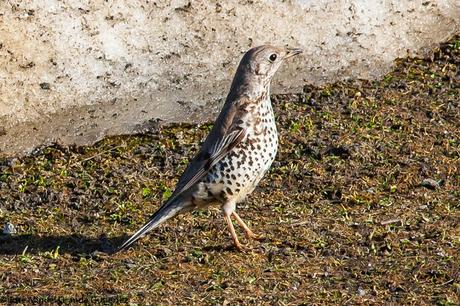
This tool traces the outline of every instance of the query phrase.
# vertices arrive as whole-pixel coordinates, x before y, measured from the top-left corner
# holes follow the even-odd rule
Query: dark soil
[[[251,250],[245,254],[234,249],[220,211],[212,209],[179,216],[142,239],[127,251],[113,255],[107,253],[145,222],[171,192],[179,176],[209,130],[210,126],[172,125],[142,135],[108,138],[88,148],[45,147],[28,157],[0,159],[0,226],[9,222],[15,226],[17,235],[0,235],[0,304],[8,297],[22,303],[31,303],[33,297],[48,301],[119,302],[166,304],[280,304],[425,304],[460,305],[460,36],[456,36],[425,59],[413,58],[398,60],[393,71],[379,81],[349,81],[320,88],[306,87],[302,94],[272,97],[281,138],[280,151],[272,168],[259,187],[237,210],[256,232],[265,236],[262,242],[242,240]]]

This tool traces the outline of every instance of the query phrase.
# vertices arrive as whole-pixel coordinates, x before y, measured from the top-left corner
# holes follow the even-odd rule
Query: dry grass
[[[180,173],[209,130],[209,126],[167,126],[144,135],[109,138],[91,147],[78,148],[46,147],[27,157],[0,160],[0,225],[10,221],[19,230],[15,236],[0,236],[0,297],[76,297],[111,298],[130,303],[203,304],[426,304],[452,305],[460,303],[460,102],[460,36],[456,36],[434,53],[432,59],[404,59],[397,62],[394,71],[377,82],[352,81],[319,88],[306,87],[303,94],[273,97],[281,139],[281,147],[274,166],[247,203],[238,207],[240,214],[256,231],[267,236],[263,242],[247,242],[253,250],[245,254],[237,252],[230,246],[230,239],[219,211],[212,209],[178,217],[155,231],[126,252],[111,256],[104,254],[140,226],[171,191]]]

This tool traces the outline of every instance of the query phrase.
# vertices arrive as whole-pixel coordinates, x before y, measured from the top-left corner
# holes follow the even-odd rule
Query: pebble
[[[3,228],[3,234],[8,235],[12,235],[17,233],[17,231],[15,227],[12,223],[8,222],[8,224],[7,222]]]
[[[429,189],[434,190],[440,187],[440,182],[442,181],[437,181],[433,179],[427,178],[428,179],[424,179],[421,183],[421,187],[422,186]]]
[[[361,296],[361,297],[366,295],[366,290],[359,288],[358,291],[358,295]]]

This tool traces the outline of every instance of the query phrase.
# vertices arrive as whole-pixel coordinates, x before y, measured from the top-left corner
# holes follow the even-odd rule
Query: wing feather
[[[239,131],[235,131],[228,135],[216,149],[203,166],[199,168],[195,175],[184,185],[178,193],[180,193],[188,189],[196,183],[219,161],[245,137],[245,130],[241,129]]]
[[[211,168],[223,158],[237,145],[247,136],[247,128],[242,127],[238,122],[245,119],[247,114],[243,107],[247,101],[245,98],[231,103],[226,102],[220,115],[217,119],[213,128],[204,142],[201,149],[194,159],[190,163],[177,184],[176,189],[165,205],[173,200],[182,193],[191,187],[206,175]]]

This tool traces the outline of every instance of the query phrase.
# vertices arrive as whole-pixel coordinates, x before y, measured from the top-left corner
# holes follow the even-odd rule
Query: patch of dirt
[[[245,241],[252,250],[246,254],[235,251],[220,212],[213,209],[180,216],[154,231],[128,251],[111,256],[105,254],[137,229],[171,192],[180,174],[208,132],[211,126],[170,125],[143,135],[108,138],[90,147],[46,147],[27,157],[0,160],[0,224],[12,223],[18,232],[14,236],[0,235],[0,296],[27,298],[119,298],[116,302],[179,304],[423,304],[455,305],[460,303],[460,230],[460,36],[455,36],[426,59],[412,58],[399,60],[394,70],[379,81],[350,81],[319,88],[307,86],[302,94],[272,97],[281,136],[280,151],[271,170],[247,202],[238,207],[238,211],[257,233],[265,235],[264,241]]]

